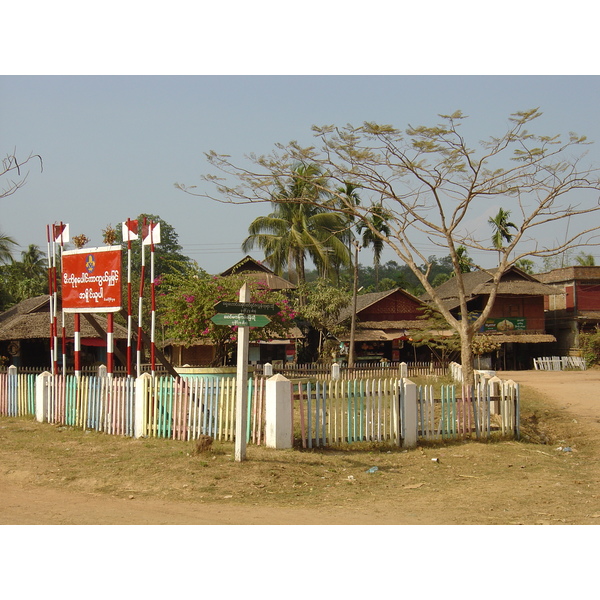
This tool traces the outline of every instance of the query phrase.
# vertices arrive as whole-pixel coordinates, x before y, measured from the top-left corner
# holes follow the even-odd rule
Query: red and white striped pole
[[[153,233],[154,225],[151,221],[150,224],[150,241],[151,271],[150,275],[151,287],[151,369],[152,377],[154,378],[156,374],[155,336],[155,316],[156,312],[155,291],[155,281],[154,266],[155,250]]]
[[[74,325],[74,370],[76,378],[81,376],[81,348],[80,325],[80,313],[73,313]]]
[[[107,315],[107,376],[112,377],[114,370],[114,314],[110,311]]]
[[[143,241],[144,234],[146,227],[146,218],[144,217],[140,235],[141,241],[141,273],[138,302],[138,328],[137,351],[137,377],[141,376],[141,363],[142,341],[142,317],[143,297],[145,273],[145,251]],[[139,224],[138,222],[138,231],[140,231]]]
[[[65,318],[65,314],[62,308],[62,301],[61,304],[61,315],[62,337],[62,367],[63,375],[66,375],[67,371],[66,350],[66,335]],[[65,229],[65,225],[61,222],[59,231],[60,241],[60,248],[61,260],[64,247],[64,238],[63,234]],[[55,285],[58,287],[58,284]],[[55,237],[56,240],[56,234]]]
[[[58,309],[57,305],[58,301],[57,286],[56,252],[55,229],[53,225],[52,254],[52,269],[53,291],[53,313],[52,318],[53,320],[52,325],[53,337],[52,341],[53,349],[53,357],[52,374],[58,374],[58,330],[57,317]]]
[[[133,364],[132,357],[132,294],[131,271],[131,241],[133,237],[133,227],[137,228],[137,221],[132,221],[128,218],[126,223],[127,239],[127,373],[128,377],[132,377],[132,368]]]
[[[47,246],[48,268],[48,283],[49,305],[50,327],[50,336],[49,338],[51,371],[54,375],[54,306],[53,282],[52,269],[51,240],[50,225],[47,225]]]

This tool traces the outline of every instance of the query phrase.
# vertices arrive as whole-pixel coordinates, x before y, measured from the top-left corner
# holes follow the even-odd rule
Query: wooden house
[[[423,319],[425,303],[399,287],[388,291],[363,294],[357,297],[355,344],[355,358],[357,362],[398,361],[406,361],[424,358],[430,359],[430,353],[426,352],[426,357],[422,348],[418,350],[410,344],[411,333],[425,329],[429,326]],[[339,322],[349,322],[352,315],[352,306],[348,306],[340,315]],[[351,335],[347,333],[337,338],[346,345],[344,352],[346,354]]]
[[[531,368],[533,358],[546,355],[557,341],[553,335],[546,333],[544,307],[545,297],[556,292],[555,288],[547,285],[535,277],[515,267],[511,267],[502,276],[493,308],[480,333],[491,336],[500,346],[500,350],[492,355],[486,357],[487,364],[482,368],[503,369],[526,369]],[[475,315],[482,311],[488,300],[492,287],[494,270],[463,273],[463,279],[469,312]],[[458,317],[459,311],[458,281],[454,277],[435,289],[447,308]],[[420,299],[432,304],[429,294],[423,294]]]
[[[575,352],[579,347],[579,335],[583,332],[594,331],[596,327],[600,326],[600,266],[571,266],[536,275],[539,280],[554,287],[555,292],[546,296],[545,309],[546,329],[557,338],[557,354],[562,355],[567,355],[571,352]]]

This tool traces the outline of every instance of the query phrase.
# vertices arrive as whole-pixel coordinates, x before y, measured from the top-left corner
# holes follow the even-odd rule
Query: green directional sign
[[[270,323],[270,319],[266,315],[246,314],[217,314],[210,319],[217,325],[223,325],[243,327],[247,326],[254,327],[263,327]]]
[[[280,311],[276,304],[262,303],[249,303],[237,302],[221,301],[214,306],[217,313],[231,314],[268,315],[273,315]]]

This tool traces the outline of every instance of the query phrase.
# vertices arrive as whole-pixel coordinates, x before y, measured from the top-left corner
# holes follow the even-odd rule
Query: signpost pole
[[[80,314],[75,312],[73,316],[74,322],[74,370],[76,378],[81,376],[81,338],[80,333],[81,329],[80,324]]]
[[[249,326],[240,326],[238,330],[237,369],[236,404],[235,458],[235,461],[240,462],[246,459],[247,409],[248,394],[247,388],[249,342]],[[244,283],[239,292],[239,301],[243,303],[249,302],[250,298],[250,292],[246,283]]]
[[[151,269],[150,281],[151,291],[151,347],[150,351],[151,355],[150,359],[151,361],[151,371],[153,379],[156,375],[155,342],[155,316],[156,312],[155,289],[155,250],[153,234],[154,224],[151,220],[149,229],[150,243]]]
[[[142,327],[142,318],[143,300],[145,271],[145,249],[143,239],[146,228],[146,217],[144,217],[143,224],[141,228],[138,220],[138,232],[142,234],[139,236],[141,240],[141,271],[139,291],[138,302],[138,321],[137,344],[137,377],[141,376],[142,337],[141,333]]]
[[[111,313],[107,313],[107,373],[108,377],[112,377],[114,370],[114,313],[110,312]]]

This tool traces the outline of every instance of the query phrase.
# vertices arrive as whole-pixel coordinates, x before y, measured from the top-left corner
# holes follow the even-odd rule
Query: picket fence
[[[29,373],[18,373],[15,369],[11,369],[6,372],[0,373],[0,415],[13,416],[22,416],[35,414],[35,389],[36,375]]]
[[[344,363],[338,365],[340,376],[344,379],[373,379],[380,378],[384,379],[401,376],[401,372],[405,372],[405,376],[409,377],[430,376],[443,376],[447,374],[448,366],[437,362],[389,362],[361,362],[350,368]],[[288,364],[280,366],[270,364],[270,372],[283,375],[289,379],[309,379],[326,381],[332,378],[333,364],[306,363],[302,364]],[[265,365],[259,364],[254,367],[255,373],[260,375],[265,372]]]
[[[558,371],[572,369],[586,370],[587,367],[585,359],[581,357],[569,356],[556,356],[552,357],[542,357],[533,359],[534,370]]]
[[[296,440],[304,448],[314,448],[361,442],[385,442],[399,445],[409,432],[406,427],[416,427],[416,436],[424,440],[435,441],[473,437],[479,439],[490,438],[492,434],[519,437],[519,389],[517,384],[483,377],[474,390],[461,386],[442,386],[437,398],[432,385],[417,387],[417,423],[410,424],[405,417],[406,386],[409,380],[397,378],[375,379],[345,379],[324,381],[294,380],[291,387]],[[59,375],[43,377],[46,388],[44,405],[36,407],[36,379],[31,375],[0,373],[0,414],[10,416],[35,415],[38,420],[116,435],[135,436],[135,409],[142,411],[141,427],[136,435],[179,440],[195,440],[201,435],[208,435],[219,441],[234,441],[236,392],[235,378],[173,378],[169,376],[138,378]],[[259,445],[265,442],[266,378],[256,376],[248,380],[248,408],[247,441]]]
[[[497,381],[483,380],[474,387],[460,386],[460,396],[456,395],[456,385],[441,385],[440,398],[435,398],[433,385],[420,386],[418,390],[418,413],[419,435],[424,440],[435,441],[464,438],[474,436],[478,439],[490,439],[494,433],[504,436],[520,437],[519,417],[520,405],[519,386],[511,381]]]
[[[388,379],[366,379],[340,380],[324,382],[317,381],[293,382],[292,389],[302,448],[322,447],[344,443],[351,443],[367,441],[399,443],[403,436],[402,423],[405,380],[394,378]]]

